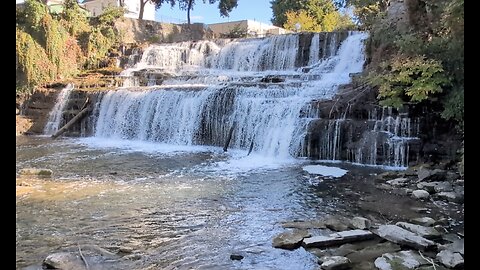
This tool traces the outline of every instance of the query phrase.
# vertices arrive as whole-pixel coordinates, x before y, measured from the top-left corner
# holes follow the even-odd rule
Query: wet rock
[[[414,197],[416,199],[425,199],[429,198],[430,194],[427,191],[423,190],[414,190],[412,193],[412,197]]]
[[[397,222],[396,225],[400,227],[410,231],[429,240],[441,238],[441,235],[438,231],[432,227],[428,227],[409,223],[403,222]]]
[[[417,186],[420,189],[424,189],[430,193],[435,193],[447,191],[452,191],[453,189],[452,185],[448,182],[420,182],[422,183],[418,183]]]
[[[245,257],[244,256],[237,254],[231,254],[230,257],[231,260],[241,260]]]
[[[436,221],[432,218],[428,217],[423,217],[419,218],[415,218],[410,220],[411,223],[424,226],[430,227],[434,225]]]
[[[350,221],[343,217],[329,217],[329,218],[325,220],[325,226],[330,229],[336,231],[345,231],[349,229],[349,227]]]
[[[310,237],[310,233],[308,231],[302,230],[293,230],[295,231],[281,233],[274,238],[273,241],[272,246],[276,248],[289,249],[289,250],[294,249],[300,247],[302,240],[306,237]]]
[[[464,197],[462,194],[454,192],[441,192],[437,194],[437,197],[450,202],[461,203],[463,203],[464,199]]]
[[[451,252],[458,253],[462,255],[464,255],[464,239],[457,239],[452,243],[441,246],[439,249],[444,250],[450,250]]]
[[[427,182],[434,181],[445,181],[446,177],[446,172],[445,170],[437,169],[432,170],[425,168],[420,168],[417,173],[419,183],[421,181],[429,181]]]
[[[124,258],[128,260],[139,260],[143,257],[139,254],[131,254],[129,255],[128,255],[122,258]]]
[[[464,260],[460,253],[453,252],[450,250],[441,250],[436,256],[437,260],[447,267],[452,268],[460,267],[464,265]]]
[[[362,262],[355,263],[351,262],[352,269],[359,270],[377,270],[373,262],[369,261],[360,261]]]
[[[418,213],[426,213],[430,212],[430,209],[423,207],[413,207],[410,209]]]
[[[379,182],[385,182],[385,181],[394,179],[404,175],[400,172],[391,171],[387,171],[387,172],[382,173],[376,176],[376,181]]]
[[[386,184],[383,184],[383,183],[378,185],[377,184],[376,188],[387,191],[393,190],[395,188],[390,185]]]
[[[373,238],[373,234],[371,232],[362,230],[351,230],[335,233],[333,233],[328,236],[316,236],[303,239],[303,247],[324,247],[343,244],[344,243],[359,241],[371,239]]]
[[[382,255],[382,257],[377,258],[374,263],[377,268],[381,270],[404,269],[414,269],[420,266],[431,264],[421,257],[416,251],[409,250],[407,251],[401,251],[394,253],[387,253]]]
[[[402,187],[408,184],[409,180],[408,178],[397,178],[395,179],[386,181],[386,183],[390,184],[390,185],[398,187]]]
[[[345,256],[350,259],[351,262],[372,261],[376,258],[382,256],[382,254],[396,252],[401,250],[400,246],[396,244],[390,242],[386,242],[382,243],[379,243],[375,245],[369,246],[355,252],[349,254]]]
[[[416,270],[446,270],[449,268],[446,268],[441,265],[437,263],[435,264],[435,268],[432,264],[428,265],[421,266],[415,269]]]
[[[20,176],[21,175],[33,175],[41,177],[51,177],[53,173],[52,170],[48,169],[38,168],[24,168],[19,171]]]
[[[371,227],[371,223],[370,220],[363,217],[354,217],[351,222],[352,227],[354,228],[363,230],[364,229],[368,229]]]
[[[349,267],[350,262],[348,258],[341,256],[328,256],[320,258],[321,264],[321,269],[328,270],[337,270],[348,269]]]
[[[134,250],[133,248],[124,246],[120,246],[118,251],[121,253],[127,254],[131,254]]]
[[[406,196],[412,193],[412,190],[411,189],[401,188],[397,188],[391,191],[393,192],[391,193],[402,196]]]
[[[284,82],[285,80],[284,78],[276,76],[269,76],[271,75],[264,77],[260,80],[260,82],[267,83],[277,83]]]
[[[423,250],[430,249],[436,247],[436,244],[432,241],[418,235],[400,227],[395,225],[381,225],[375,232],[377,235],[389,241],[402,245],[404,245]]]
[[[52,269],[73,270],[77,270],[86,269],[85,265],[81,258],[78,256],[72,253],[66,252],[59,252],[61,253],[56,253],[48,255],[44,260],[43,263],[43,267],[47,269]]]
[[[293,221],[289,222],[284,222],[282,223],[282,227],[287,228],[306,229],[325,229],[326,227],[324,222],[322,221]]]

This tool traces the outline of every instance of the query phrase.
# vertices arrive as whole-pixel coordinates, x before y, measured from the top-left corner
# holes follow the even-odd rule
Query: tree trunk
[[[192,8],[193,4],[193,0],[189,0],[187,10],[187,21],[189,26],[191,23],[190,16],[190,12]]]
[[[144,9],[147,1],[149,0],[140,0],[140,5],[139,16],[139,20],[143,20]]]
[[[87,107],[82,110],[73,118],[66,124],[54,134],[51,136],[54,140],[55,139],[66,131],[74,124],[81,119],[86,116],[90,109],[90,108]]]

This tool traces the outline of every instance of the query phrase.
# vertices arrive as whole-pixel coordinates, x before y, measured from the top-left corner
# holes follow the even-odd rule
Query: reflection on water
[[[17,137],[16,168],[39,167],[53,169],[54,178],[40,179],[17,177],[16,218],[16,263],[18,268],[39,264],[48,254],[61,251],[78,251],[78,246],[83,247],[91,269],[318,269],[316,258],[302,248],[292,251],[271,248],[271,240],[277,234],[284,231],[280,223],[287,220],[316,218],[333,207],[322,202],[321,198],[316,197],[311,184],[298,165],[286,166],[268,170],[260,170],[237,174],[222,170],[211,169],[231,158],[217,149],[209,149],[169,153],[141,152],[130,149],[126,151],[109,147],[105,148],[91,147],[81,144],[79,140],[65,139],[53,141],[45,137]],[[245,258],[240,261],[231,261],[230,254],[242,254]]]

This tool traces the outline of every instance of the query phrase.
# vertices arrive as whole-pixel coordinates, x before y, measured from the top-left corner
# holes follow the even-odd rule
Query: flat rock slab
[[[321,265],[321,269],[328,270],[337,270],[348,269],[350,264],[350,262],[348,258],[341,256],[326,256],[321,258],[320,257]]]
[[[421,266],[431,264],[421,257],[416,251],[409,250],[407,251],[401,251],[393,253],[386,253],[382,255],[382,257],[377,258],[374,263],[377,268],[381,270],[391,270],[396,269],[400,270],[407,269],[414,269]]]
[[[446,249],[448,250],[443,250],[439,252],[436,256],[437,260],[447,267],[452,268],[460,267],[464,265],[464,260],[461,254],[456,252],[451,252],[453,251]]]
[[[328,236],[317,236],[305,238],[304,237],[302,246],[307,247],[324,247],[338,245],[346,243],[365,240],[372,239],[374,235],[370,231],[361,230],[355,229],[357,230],[351,230],[333,233]]]
[[[409,223],[403,222],[397,222],[396,225],[407,230],[412,232],[429,240],[441,238],[441,234],[435,229],[432,227],[428,227]]]
[[[276,248],[279,248],[291,250],[300,247],[302,241],[305,237],[309,237],[310,235],[311,234],[307,231],[303,230],[293,230],[295,231],[281,233],[274,238],[273,241],[272,246]]]
[[[382,225],[374,232],[379,236],[387,240],[398,244],[412,247],[416,249],[424,250],[432,248],[436,246],[434,242],[409,231],[398,226],[394,225]]]

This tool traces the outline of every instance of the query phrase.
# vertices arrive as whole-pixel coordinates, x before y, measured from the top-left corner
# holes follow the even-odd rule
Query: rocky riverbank
[[[391,171],[373,175],[356,175],[348,174],[338,180],[324,181],[318,186],[318,192],[326,200],[337,201],[342,207],[338,209],[338,214],[319,220],[303,220],[285,221],[282,225],[286,230],[271,241],[274,247],[288,249],[304,248],[317,256],[320,268],[325,270],[340,269],[451,269],[464,269],[464,179],[456,170],[455,166],[422,164],[404,171]]]

